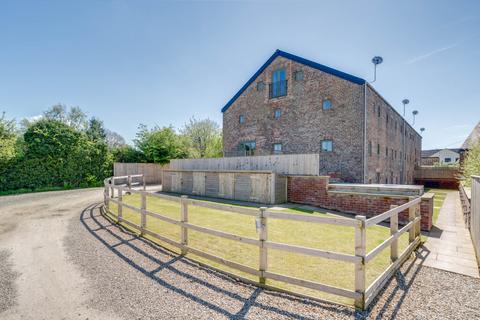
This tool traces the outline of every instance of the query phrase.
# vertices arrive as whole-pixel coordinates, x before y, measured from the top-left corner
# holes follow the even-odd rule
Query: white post
[[[397,213],[390,217],[390,234],[393,235],[397,233],[398,231],[398,213]],[[390,247],[391,247],[391,262],[397,261],[398,257],[398,238],[394,240],[393,240]],[[389,209],[393,209],[397,207],[396,205],[391,205]]]
[[[416,223],[413,223],[412,227],[409,230],[409,243],[415,242],[414,241],[416,237],[416,227],[417,229]],[[408,210],[409,210],[409,222],[411,222],[415,220],[416,214],[416,206],[410,206]],[[410,201],[414,198],[409,198],[409,202]]]
[[[122,218],[122,205],[123,191],[121,187],[119,187],[118,190],[118,222],[121,222]]]
[[[267,249],[265,245],[265,241],[267,241],[268,236],[267,223],[267,219],[265,215],[266,207],[262,207],[259,209],[258,226],[259,238],[260,242],[259,251],[259,270],[261,274],[258,281],[262,284],[266,284],[266,279],[264,273],[267,269],[268,264],[267,255]]]
[[[145,191],[144,191],[142,192],[141,193],[141,217],[140,230],[141,230],[140,234],[143,235],[144,231],[146,228],[146,208],[147,204],[146,199],[146,195],[147,195]]]
[[[113,176],[110,181],[111,191],[111,198],[114,198],[114,182],[115,180]]]
[[[109,208],[110,188],[108,184],[108,183],[105,184],[104,199],[105,207],[107,212],[109,212]]]
[[[420,204],[417,204],[415,207],[415,214],[416,218],[420,218],[416,225],[416,237],[420,237],[421,235],[421,215]]]
[[[359,257],[362,260],[356,263],[355,264],[355,291],[362,295],[355,300],[355,307],[362,310],[365,308],[365,304],[366,296],[365,298],[366,282],[366,269],[365,265],[366,249],[366,216],[358,215],[354,218],[359,222],[359,226],[355,226],[355,256]]]
[[[187,201],[188,197],[186,195],[182,195],[181,198],[181,222],[184,223],[188,223],[188,205]],[[186,246],[188,246],[188,229],[182,225],[181,230],[181,242],[182,246],[181,251],[182,255],[186,255],[187,254],[187,250]]]

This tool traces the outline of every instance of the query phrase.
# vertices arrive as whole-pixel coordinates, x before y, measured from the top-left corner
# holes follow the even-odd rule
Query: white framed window
[[[278,108],[279,109],[275,109],[274,114],[275,119],[279,119],[280,118],[282,114],[282,110]]]
[[[321,143],[321,151],[324,152],[332,152],[333,150],[333,141],[331,140],[323,140]]]
[[[330,99],[327,98],[323,100],[322,106],[323,110],[327,110],[332,108],[332,103]]]
[[[282,153],[283,147],[282,143],[275,143],[273,146],[273,150],[275,154],[279,154]]]
[[[294,78],[297,82],[298,81],[304,80],[304,75],[303,71],[299,70],[301,71],[298,71],[294,72]]]
[[[263,91],[265,87],[265,83],[262,81],[261,81],[257,83],[257,91]]]

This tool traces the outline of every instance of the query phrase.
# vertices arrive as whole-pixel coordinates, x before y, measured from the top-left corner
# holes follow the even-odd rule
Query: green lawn
[[[269,219],[268,224],[268,239],[272,241],[350,254],[354,254],[354,228],[287,220]],[[268,250],[268,269],[273,272],[300,278],[348,289],[354,290],[354,264],[347,263],[277,250]],[[259,256],[258,247],[189,230],[189,245],[201,250],[251,267],[258,268]],[[248,216],[200,207],[189,206],[189,223],[252,238],[258,238],[255,227],[255,218]],[[175,202],[148,196],[147,201],[147,209],[174,219],[180,220],[180,204]],[[180,241],[180,227],[147,216],[147,228],[153,231],[176,241]],[[367,264],[367,286],[389,266],[390,250],[386,249],[372,261]],[[267,284],[297,292],[335,301],[347,304],[354,304],[351,300],[280,282],[267,280]],[[371,250],[389,237],[389,229],[381,226],[375,226],[367,229],[367,251]],[[257,281],[255,277],[193,255],[189,254],[191,258],[229,272]],[[281,209],[292,214],[315,215],[327,217],[338,217],[334,214],[322,211],[310,211],[299,208]],[[141,216],[136,212],[123,207],[123,218],[138,224]],[[127,195],[123,197],[125,203],[139,207],[140,200],[138,195]],[[399,248],[401,253],[408,245],[408,232],[400,237]],[[177,249],[150,237],[150,239],[178,253]],[[110,210],[116,213],[117,209],[115,204],[111,203]]]
[[[433,188],[429,189],[426,189],[425,192],[430,192],[435,194],[434,201],[433,220],[433,224],[435,225],[437,221],[439,214],[440,210],[447,195],[447,193],[454,191],[455,190],[447,189],[438,189]]]

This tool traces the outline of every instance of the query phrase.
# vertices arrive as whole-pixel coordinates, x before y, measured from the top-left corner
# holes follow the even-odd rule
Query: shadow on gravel
[[[388,318],[389,319],[397,319],[397,315],[417,276],[423,267],[423,263],[430,253],[431,252],[422,245],[414,252],[415,258],[408,259],[404,264],[386,284],[384,288],[379,293],[368,309],[361,315],[359,314],[355,319],[376,319],[376,320]]]
[[[263,293],[276,298],[278,305],[295,303],[306,308],[310,307],[323,309],[343,317],[354,317],[360,320],[363,316],[350,309],[332,303],[312,301],[274,292],[268,291],[241,283],[228,276],[201,266],[187,258],[167,250],[146,239],[142,238],[118,225],[113,221],[101,214],[102,204],[93,204],[83,210],[80,217],[81,222],[88,232],[118,257],[159,285],[231,319],[244,319],[252,307],[258,308],[269,312],[274,317],[282,316],[292,319],[304,319],[309,317],[301,314],[261,303],[256,300]],[[209,301],[190,292],[184,288],[180,288],[163,280],[158,274],[163,268],[197,285],[203,286],[218,293],[241,302],[242,306],[238,312],[233,313],[222,307],[222,301]],[[235,292],[205,281],[191,274],[184,272],[177,267],[180,263],[197,268],[218,278],[227,283],[252,289],[251,295],[247,298]],[[134,256],[130,257],[116,249],[121,246],[125,246],[159,266],[150,272],[134,261]],[[162,261],[141,249],[142,245],[153,249],[161,255],[166,255],[171,258],[167,261]],[[105,234],[119,241],[112,245],[105,239]],[[125,239],[121,236],[128,236],[131,238]],[[141,245],[134,244],[133,240]]]

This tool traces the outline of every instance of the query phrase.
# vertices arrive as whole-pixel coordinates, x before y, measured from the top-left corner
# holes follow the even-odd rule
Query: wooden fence
[[[162,179],[163,183],[162,187],[162,191],[168,192],[181,193],[185,195],[193,195],[254,202],[270,204],[283,203],[287,201],[287,177],[268,171],[218,171],[164,170]]]
[[[392,206],[390,210],[367,220],[365,216],[357,216],[353,219],[301,215],[271,211],[264,207],[254,209],[231,206],[190,199],[186,196],[177,197],[154,193],[148,193],[144,190],[138,190],[122,186],[113,185],[108,178],[105,182],[104,201],[106,211],[115,216],[118,222],[140,232],[140,235],[148,235],[180,249],[183,255],[190,253],[258,277],[257,285],[274,289],[266,284],[267,279],[274,280],[353,299],[357,308],[365,310],[385,284],[394,273],[420,243],[420,198],[416,197],[407,203],[399,206]],[[355,240],[354,255],[329,251],[277,242],[268,240],[268,224],[271,219],[277,219],[290,220],[350,227],[355,229]],[[269,249],[279,250],[350,263],[354,266],[355,288],[351,290],[275,273],[268,270],[267,263]],[[259,254],[259,266],[255,268],[222,258],[213,254],[205,252],[189,246],[188,229],[198,232],[257,246]],[[189,206],[196,206],[218,210],[229,213],[256,217],[256,225],[258,238],[254,239],[196,225],[189,223]],[[147,195],[180,203],[181,209],[181,220],[176,220],[158,213],[147,210]],[[390,248],[391,263],[377,279],[370,286],[366,288],[366,264],[387,248]],[[367,228],[375,225],[388,219],[390,220],[390,237],[380,244],[370,252],[366,253]],[[181,238],[180,242],[171,239],[148,229],[146,223],[147,216],[181,227]],[[141,204],[139,208],[123,202],[123,192],[140,194]],[[136,212],[140,215],[140,226],[123,218],[122,211],[123,207],[127,208]],[[409,231],[409,246],[399,255],[398,244],[399,236]],[[405,210],[409,210],[409,223],[398,230],[398,214]],[[110,202],[117,204],[117,212],[111,212],[109,208]],[[118,197],[113,199],[110,190],[118,190]],[[247,279],[236,276],[246,282],[251,282]],[[339,237],[338,241],[344,240]]]
[[[140,174],[144,175],[146,183],[149,184],[161,184],[162,169],[168,168],[168,166],[163,166],[159,164],[153,163],[120,163],[116,162],[114,165],[114,176],[118,176],[135,175]]]
[[[480,266],[480,176],[472,176],[471,198],[470,209],[470,216],[468,225],[470,230],[472,240],[475,250],[477,258],[477,263],[478,261]]]
[[[232,170],[251,170],[274,171],[272,172],[288,175],[319,175],[319,154],[292,154],[288,155],[249,156],[239,157],[210,158],[196,159],[175,159],[170,162],[170,169],[175,170],[215,170],[219,171]]]

